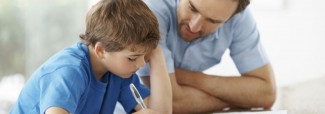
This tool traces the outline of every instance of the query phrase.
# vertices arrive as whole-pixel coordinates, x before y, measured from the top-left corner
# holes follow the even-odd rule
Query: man
[[[173,113],[200,113],[220,111],[227,107],[234,108],[243,108],[262,107],[265,109],[271,108],[275,100],[275,81],[271,65],[264,52],[261,45],[259,33],[249,8],[246,8],[250,1],[248,0],[146,0],[145,2],[158,18],[162,40],[160,44],[163,48],[168,70],[171,80],[173,92]],[[216,75],[212,76],[201,72],[214,65],[219,64],[226,49],[230,49],[230,55],[241,75],[241,76],[224,77]],[[145,84],[150,86],[149,68],[147,66],[137,72]]]

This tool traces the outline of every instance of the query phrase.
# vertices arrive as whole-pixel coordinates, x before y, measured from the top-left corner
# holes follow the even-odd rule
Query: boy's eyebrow
[[[221,23],[225,21],[221,20],[215,19],[208,17],[207,16],[207,20],[208,20],[212,22],[216,22]],[[193,4],[191,0],[189,0],[189,3],[190,5],[193,9],[194,10],[198,12],[199,14],[200,12]]]
[[[146,54],[134,54],[132,55],[128,55],[131,56],[141,56]]]

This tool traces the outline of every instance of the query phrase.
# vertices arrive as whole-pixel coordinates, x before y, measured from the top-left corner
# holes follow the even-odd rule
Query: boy
[[[87,15],[86,22],[86,33],[80,36],[82,41],[69,48],[64,49],[49,59],[33,74],[23,90],[22,90],[17,103],[12,110],[12,114],[25,113],[35,114],[42,113],[50,114],[55,113],[65,114],[69,113],[102,114],[108,114],[113,113],[117,100],[121,103],[126,112],[130,113],[134,110],[142,110],[137,113],[152,113],[156,111],[166,114],[172,112],[171,107],[172,97],[170,81],[167,72],[164,58],[161,49],[157,46],[160,36],[159,37],[158,23],[156,18],[146,5],[140,0],[102,0],[90,9]],[[153,76],[151,78],[151,96],[148,88],[140,84],[139,80],[135,72],[146,63],[144,61],[148,61],[152,70],[150,71]],[[135,85],[143,98],[149,109],[144,110],[138,105],[133,97],[129,86],[132,82]]]

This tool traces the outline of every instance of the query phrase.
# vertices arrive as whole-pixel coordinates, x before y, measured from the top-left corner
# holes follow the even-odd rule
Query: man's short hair
[[[242,11],[250,4],[250,0],[238,0],[238,5],[236,10],[234,14],[236,14]]]
[[[155,16],[147,6],[142,0],[101,0],[88,11],[86,19],[86,29],[85,34],[81,34],[80,37],[85,43],[86,45],[90,45],[94,46],[96,42],[102,43],[105,47],[105,51],[110,52],[115,52],[123,50],[123,49],[131,46],[134,52],[136,47],[141,47],[143,51],[154,49],[158,44],[160,37],[158,22]]]

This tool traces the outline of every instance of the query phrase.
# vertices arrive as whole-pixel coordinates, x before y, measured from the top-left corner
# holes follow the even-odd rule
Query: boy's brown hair
[[[154,49],[158,44],[160,36],[157,19],[151,11],[147,6],[142,0],[101,0],[88,11],[86,19],[86,29],[85,34],[81,34],[80,37],[86,45],[90,45],[94,46],[96,42],[100,42],[105,46],[105,51],[110,52],[115,52],[120,51],[126,48],[131,48],[131,51],[146,51]],[[140,46],[141,50],[137,50]]]

